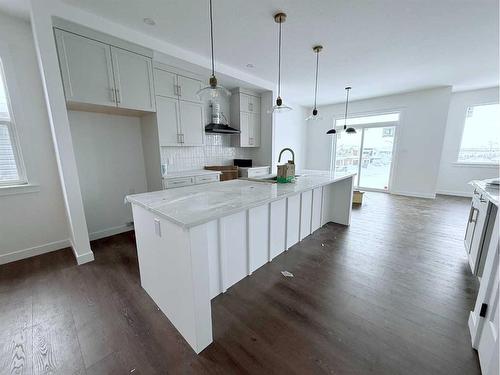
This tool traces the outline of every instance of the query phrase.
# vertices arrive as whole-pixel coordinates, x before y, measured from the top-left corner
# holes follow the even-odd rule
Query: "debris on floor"
[[[294,276],[291,272],[287,271],[281,271],[281,274],[286,277],[294,277]]]

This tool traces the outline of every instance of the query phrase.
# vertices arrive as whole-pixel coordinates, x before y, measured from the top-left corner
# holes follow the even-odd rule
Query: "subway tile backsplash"
[[[232,165],[234,158],[252,158],[252,149],[249,149],[231,146],[231,135],[211,134],[205,134],[205,146],[199,147],[161,147],[161,156],[162,164],[168,164],[167,168],[168,172],[177,172],[186,170],[201,169],[208,165]]]

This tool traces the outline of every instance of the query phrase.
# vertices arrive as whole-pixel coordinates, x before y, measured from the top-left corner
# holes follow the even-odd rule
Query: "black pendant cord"
[[[319,58],[319,51],[317,51],[316,54],[316,66],[315,83],[314,102],[314,108],[312,109],[316,110],[317,108],[317,98],[318,80],[318,76]]]
[[[347,88],[346,89],[347,92],[346,97],[345,111],[344,124],[344,129],[345,131],[347,127],[346,125],[348,110],[349,96],[349,92],[351,88],[349,87]]]
[[[280,20],[279,25],[279,32],[278,51],[279,49],[278,58],[278,90],[277,97],[280,98],[281,91],[280,86],[281,88],[281,55],[282,35],[282,23]]]
[[[215,72],[214,53],[214,46],[213,27],[213,19],[212,4],[212,0],[209,0],[209,4],[210,22],[210,28],[211,48],[211,57],[212,73],[212,77],[215,77]]]

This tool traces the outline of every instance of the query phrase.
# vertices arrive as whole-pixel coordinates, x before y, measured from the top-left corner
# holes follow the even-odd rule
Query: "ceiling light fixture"
[[[154,19],[147,17],[148,18],[144,18],[143,21],[146,24],[150,26],[152,26],[156,25],[156,23]]]
[[[281,57],[282,35],[282,25],[286,20],[287,15],[281,12],[274,15],[274,21],[279,24],[279,30],[278,53],[278,82],[276,103],[269,112],[274,113],[278,113],[292,110],[292,108],[283,104],[283,101],[281,97]]]
[[[314,106],[312,112],[312,114],[306,118],[306,121],[314,120],[318,120],[322,119],[322,117],[318,115],[317,104],[318,79],[319,61],[319,52],[321,52],[323,48],[321,45],[313,46],[313,50],[316,54],[316,63],[315,78],[314,99]]]
[[[216,77],[215,76],[215,70],[214,47],[213,19],[212,0],[209,0],[210,29],[211,51],[211,67],[212,73],[209,79],[209,85],[201,89],[196,94],[201,98],[206,95],[209,94],[212,99],[223,95],[227,96],[231,95],[230,91],[223,87],[219,85]]]
[[[344,119],[344,126],[343,128],[346,133],[351,134],[356,134],[356,132],[355,128],[351,127],[347,128],[348,105],[349,103],[349,94],[352,87],[347,87],[345,88],[346,92],[345,112]],[[333,129],[328,130],[326,134],[336,134],[336,132],[335,125]]]

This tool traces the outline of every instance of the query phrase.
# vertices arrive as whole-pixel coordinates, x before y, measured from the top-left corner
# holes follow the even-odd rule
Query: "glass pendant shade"
[[[220,97],[227,97],[231,96],[231,92],[224,87],[220,85],[217,84],[217,80],[215,79],[215,84],[216,85],[212,86],[212,78],[216,77],[211,77],[209,85],[198,90],[196,94],[198,97],[203,98],[216,99]]]
[[[289,111],[293,110],[293,108],[289,106],[283,104],[283,102],[281,98],[279,96],[276,100],[276,104],[267,112],[270,113],[276,113],[274,112],[280,113]]]
[[[212,73],[209,79],[209,85],[197,91],[196,95],[201,99],[205,98],[214,99],[223,96],[230,96],[231,92],[222,86],[218,85],[217,79],[215,76],[215,69],[214,46],[213,19],[212,2],[213,0],[209,0],[210,29],[211,51],[211,67]]]
[[[306,121],[311,121],[322,120],[323,118],[319,113],[317,109],[313,109],[312,113],[306,119]]]

